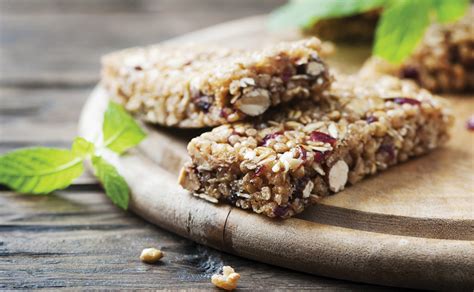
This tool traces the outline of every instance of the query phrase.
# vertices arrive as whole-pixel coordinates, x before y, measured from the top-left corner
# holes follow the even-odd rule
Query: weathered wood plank
[[[12,1],[1,0],[0,5],[0,85],[6,86],[27,86],[32,87],[45,85],[54,86],[82,86],[94,84],[99,79],[100,58],[103,54],[122,48],[155,43],[175,36],[229,20],[268,12],[283,2],[283,0],[252,1],[222,1],[216,0],[196,1],[189,0],[181,1],[116,1],[105,0],[97,1],[80,1],[76,0],[67,2],[50,0],[40,2],[28,0]]]
[[[209,277],[224,264],[232,264],[242,275],[240,287],[248,290],[301,289],[323,289],[380,290],[376,287],[311,276],[242,259],[200,246],[157,228],[130,214],[119,210],[110,203],[90,176],[86,175],[83,185],[77,185],[48,197],[19,195],[0,189],[0,289],[69,287],[118,289],[123,288],[193,288],[210,289]],[[270,11],[285,0],[242,1],[146,0],[0,0],[0,153],[21,147],[37,145],[67,147],[76,133],[76,122],[82,104],[99,77],[99,59],[102,54],[125,47],[153,43],[220,22]],[[166,252],[163,263],[155,266],[144,265],[137,259],[141,249],[147,246],[158,246]]]
[[[60,192],[49,197],[20,195],[2,191],[0,198],[0,289],[73,287],[80,288],[196,288],[209,289],[213,287],[208,278],[225,264],[233,266],[242,276],[240,287],[244,289],[293,289],[348,288],[357,290],[376,289],[372,286],[361,285],[312,276],[242,259],[198,245],[157,228],[133,215],[122,211],[111,205],[107,198],[101,192]],[[154,246],[161,248],[167,255],[159,265],[147,265],[140,262],[138,258],[143,247]]]
[[[23,144],[27,145],[33,143],[50,146],[68,147],[77,133],[77,122],[81,108],[92,88],[80,89],[26,89],[0,88],[0,135],[2,138],[0,142],[0,149],[5,148],[9,145],[15,147]]]
[[[238,11],[242,13],[248,13],[254,11],[268,11],[272,8],[287,2],[284,0],[259,0],[261,1],[247,0],[234,1],[226,0],[202,0],[198,1],[190,0],[69,0],[66,2],[59,0],[43,0],[39,2],[35,0],[0,0],[0,7],[5,13],[14,14],[48,14],[73,12],[106,14],[122,12],[146,13],[159,11],[174,12],[199,11],[200,13],[221,16]]]

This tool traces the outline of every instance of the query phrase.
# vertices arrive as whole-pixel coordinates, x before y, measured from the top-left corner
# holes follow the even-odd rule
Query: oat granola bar
[[[420,88],[411,81],[401,81],[395,77],[384,76],[376,80],[364,80],[354,76],[337,78],[328,92],[313,99],[301,101],[279,110],[272,110],[252,123],[240,123],[220,126],[192,140],[187,147],[192,162],[185,166],[180,176],[180,184],[197,196],[215,203],[223,202],[272,217],[288,218],[302,211],[306,205],[316,202],[321,198],[344,189],[347,183],[353,184],[367,176],[415,156],[423,154],[443,144],[448,138],[448,131],[453,119],[445,101]]]
[[[340,42],[363,43],[372,41],[375,34],[375,31],[382,9],[375,9],[373,10],[351,16],[323,19],[316,22],[311,26],[302,29],[303,33],[307,35],[314,35],[325,41],[325,40]]]
[[[412,79],[428,90],[435,92],[472,92],[474,88],[474,10],[472,7],[465,17],[458,21],[453,23],[443,24],[434,24],[429,27],[422,41],[410,57],[400,66],[393,66],[382,60],[375,58],[371,58],[366,64],[363,69],[364,74],[371,74],[371,71],[386,73],[398,76],[402,78]]]
[[[319,57],[321,42],[315,38],[305,40],[280,44],[258,51],[250,51],[206,46],[186,45],[162,45],[143,48],[135,48],[108,55],[103,58],[102,81],[111,97],[123,103],[128,111],[143,117],[146,121],[163,125],[191,128],[213,126],[241,120],[248,116],[254,117],[262,114],[273,106],[299,98],[306,98],[327,88],[330,80],[326,66]]]

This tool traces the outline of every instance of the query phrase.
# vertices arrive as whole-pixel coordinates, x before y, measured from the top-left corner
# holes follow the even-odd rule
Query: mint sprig
[[[286,27],[292,27],[296,26],[304,28],[309,27],[318,21],[323,19],[343,17],[362,13],[377,8],[382,7],[386,0],[302,0],[292,0],[271,13],[268,24],[270,28],[275,30]]]
[[[118,104],[111,101],[104,115],[103,129],[104,145],[108,148],[119,154],[123,153],[127,150],[137,145],[145,137],[145,133],[130,115]]]
[[[92,158],[92,162],[94,169],[95,174],[104,187],[106,194],[112,201],[115,204],[123,209],[127,209],[129,201],[129,189],[127,184],[122,176],[118,172],[115,167],[99,156],[95,156]]]
[[[133,118],[118,104],[110,102],[104,115],[103,132],[104,142],[97,145],[81,137],[76,137],[70,150],[41,147],[28,148],[12,151],[0,156],[0,184],[3,184],[20,193],[44,195],[67,187],[84,172],[84,161],[90,159],[94,168],[94,172],[103,186],[108,197],[118,206],[123,209],[127,209],[129,201],[129,188],[123,177],[119,174],[115,167],[100,156],[95,153],[102,148],[107,148],[120,155],[129,149],[137,145],[146,137],[145,133]]]
[[[280,29],[284,27],[294,26],[304,28],[310,27],[320,20],[356,15],[378,8],[384,8],[377,26],[373,51],[374,55],[381,57],[394,64],[398,64],[404,61],[413,51],[419,43],[431,22],[436,21],[443,23],[455,21],[464,16],[469,7],[470,0],[291,0],[286,4],[270,14],[268,25],[272,29]]]
[[[377,27],[374,48],[374,54],[396,64],[401,63],[415,48],[423,36],[430,22],[430,17],[427,12],[430,8],[430,4],[431,0],[418,0],[415,8],[412,0],[398,0],[394,4],[389,6],[385,9]]]
[[[469,5],[469,0],[398,0],[389,2],[384,9],[382,16],[377,26],[375,42],[373,49],[374,55],[378,56],[394,64],[399,64],[405,60],[413,51],[422,39],[428,27],[432,21],[445,22],[455,21],[464,15]]]
[[[58,189],[62,189],[70,185],[74,179],[81,175],[84,170],[82,162],[82,158],[76,155],[71,151],[63,149],[58,149],[42,147],[36,147],[34,148],[22,149],[10,152],[0,157],[0,182],[21,193],[46,194]]]

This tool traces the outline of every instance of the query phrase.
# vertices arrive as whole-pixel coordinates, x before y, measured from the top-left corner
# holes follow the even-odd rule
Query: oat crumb
[[[155,248],[144,248],[140,256],[140,260],[143,262],[151,264],[157,263],[164,255],[162,251]]]
[[[227,290],[229,291],[237,288],[237,283],[240,278],[240,274],[236,273],[232,267],[228,266],[224,266],[223,269],[223,274],[216,274],[212,276],[211,281],[214,285],[222,289]]]

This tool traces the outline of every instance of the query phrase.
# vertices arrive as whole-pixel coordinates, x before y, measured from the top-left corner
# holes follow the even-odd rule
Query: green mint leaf
[[[307,27],[314,24],[317,21],[323,19],[348,16],[358,14],[377,8],[382,7],[388,0],[312,0],[292,0],[286,4],[271,13],[268,24],[270,29],[279,29],[285,27]]]
[[[58,189],[62,189],[70,185],[74,179],[80,176],[83,172],[83,159],[68,150],[39,147],[34,148],[30,148],[13,151],[0,156],[0,183],[8,186],[14,190],[21,193],[42,194],[46,194]]]
[[[72,152],[77,156],[83,158],[93,154],[95,149],[94,144],[81,137],[76,137],[72,145]]]
[[[102,158],[98,156],[94,156],[92,159],[93,166],[97,177],[102,184],[105,190],[106,194],[111,200],[115,204],[121,208],[125,210],[128,208],[129,200],[129,189],[127,184],[123,177],[118,173],[115,167],[107,162]]]
[[[470,0],[433,0],[433,3],[437,18],[438,21],[443,23],[455,21],[464,16],[469,8],[469,4]]]
[[[145,133],[134,119],[118,104],[114,102],[110,102],[104,116],[103,129],[104,145],[108,148],[119,154],[123,153],[127,150],[137,145],[146,137]]]
[[[400,0],[393,1],[391,5],[385,8],[376,30],[376,40],[374,46],[374,54],[381,57],[394,64],[401,63],[416,47],[422,38],[430,22],[429,15],[432,0]]]

